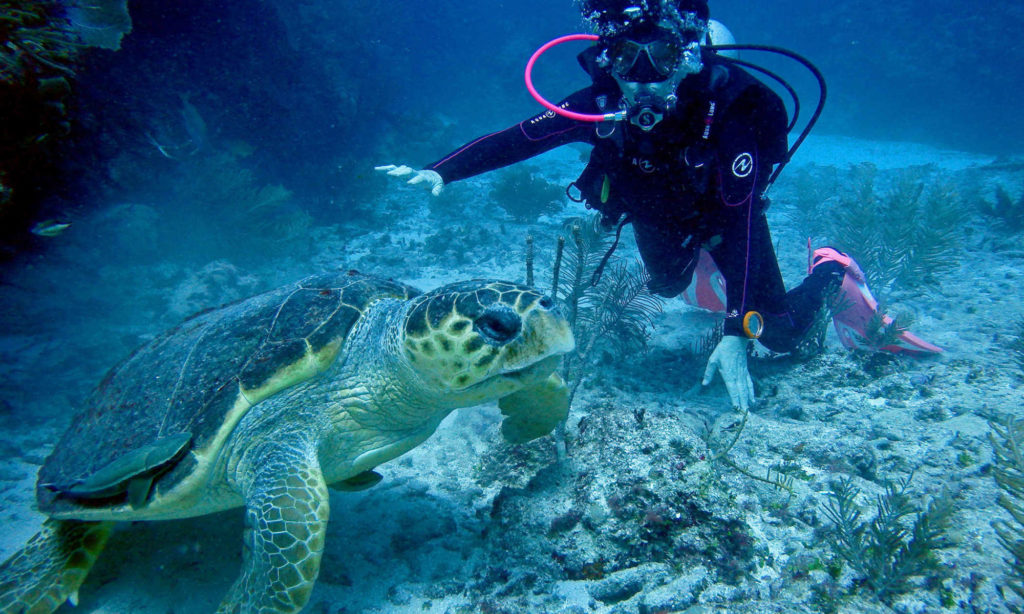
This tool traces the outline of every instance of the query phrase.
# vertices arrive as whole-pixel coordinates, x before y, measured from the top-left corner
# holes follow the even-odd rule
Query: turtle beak
[[[557,369],[561,362],[562,354],[560,353],[548,356],[524,368],[515,370],[503,370],[500,375],[504,377],[519,381],[521,383],[526,383],[545,378]]]
[[[531,371],[532,366],[546,361],[551,358],[559,359],[561,355],[571,352],[575,349],[575,340],[568,322],[560,313],[557,307],[534,309],[525,316],[521,333],[518,338],[503,349],[505,353],[502,374]]]

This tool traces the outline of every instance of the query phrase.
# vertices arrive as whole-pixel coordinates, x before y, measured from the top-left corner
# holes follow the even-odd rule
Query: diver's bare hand
[[[407,182],[408,184],[415,185],[423,183],[425,187],[429,188],[433,196],[439,196],[444,187],[444,183],[439,173],[429,170],[417,170],[405,165],[384,165],[375,167],[375,171],[384,172],[389,176],[398,177],[405,177],[412,176]]]

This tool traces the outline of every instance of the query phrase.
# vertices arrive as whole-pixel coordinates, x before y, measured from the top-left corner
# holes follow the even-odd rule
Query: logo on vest
[[[732,172],[736,177],[743,178],[747,177],[752,171],[754,166],[752,154],[744,152],[738,155],[734,160],[732,164]]]
[[[639,168],[643,173],[648,174],[654,173],[656,169],[655,165],[649,159],[643,158],[633,158],[632,161],[633,165]]]

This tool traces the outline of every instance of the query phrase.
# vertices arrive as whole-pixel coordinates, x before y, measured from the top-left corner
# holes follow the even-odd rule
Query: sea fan
[[[86,44],[112,50],[118,50],[123,37],[131,32],[132,24],[126,0],[79,0],[68,3],[68,18],[78,31],[79,35]]]

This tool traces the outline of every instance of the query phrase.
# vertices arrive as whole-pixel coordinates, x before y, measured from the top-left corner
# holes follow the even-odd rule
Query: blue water
[[[212,3],[186,0],[169,4],[142,0],[131,4],[133,28],[118,52],[92,52],[79,70],[73,116],[77,122],[64,163],[66,176],[80,178],[69,200],[77,201],[111,159],[133,149],[145,154],[145,134],[176,112],[181,96],[187,93],[211,129],[211,139],[244,140],[257,149],[247,165],[266,179],[282,182],[321,203],[351,189],[351,176],[367,160],[403,160],[422,165],[483,132],[498,130],[538,110],[522,84],[522,69],[531,51],[554,36],[582,30],[581,19],[570,1],[433,2],[428,9],[415,2],[308,2],[264,1]],[[1024,52],[1016,38],[1024,23],[1023,10],[1015,3],[902,3],[892,7],[862,0],[823,7],[817,2],[790,0],[770,3],[712,1],[712,15],[729,25],[739,42],[784,46],[806,56],[822,70],[831,89],[817,133],[922,143],[993,154],[1012,154],[1024,136],[1024,127],[1017,109],[1024,77]],[[550,52],[536,71],[538,84],[547,97],[555,99],[587,84],[573,57],[577,47]],[[816,85],[799,65],[756,52],[745,57],[778,71],[800,91],[806,118],[816,102]],[[314,214],[329,216],[326,206]]]
[[[712,15],[727,24],[740,42],[785,46],[806,56],[822,68],[831,88],[830,104],[820,126],[822,131],[899,140],[916,140],[965,149],[1009,153],[1024,136],[1024,124],[1016,110],[1024,80],[1023,50],[1017,37],[1024,23],[1024,10],[1017,3],[982,3],[963,1],[882,3],[863,1],[843,2],[825,6],[818,2],[794,0],[767,2],[712,1]],[[337,14],[325,16],[343,23],[360,13],[369,15],[373,36],[356,35],[356,40],[380,40],[381,48],[365,52],[374,73],[365,75],[385,90],[376,94],[382,110],[436,109],[458,118],[470,134],[482,128],[502,126],[536,108],[521,87],[521,68],[530,50],[553,36],[580,30],[579,18],[568,2],[435,2],[428,11],[414,4],[353,9],[350,2]],[[568,80],[580,74],[571,60],[550,60],[561,63],[556,77]],[[801,72],[789,66],[782,74],[799,81]],[[571,89],[554,84],[550,89],[552,98]],[[349,39],[339,53],[353,43]]]

